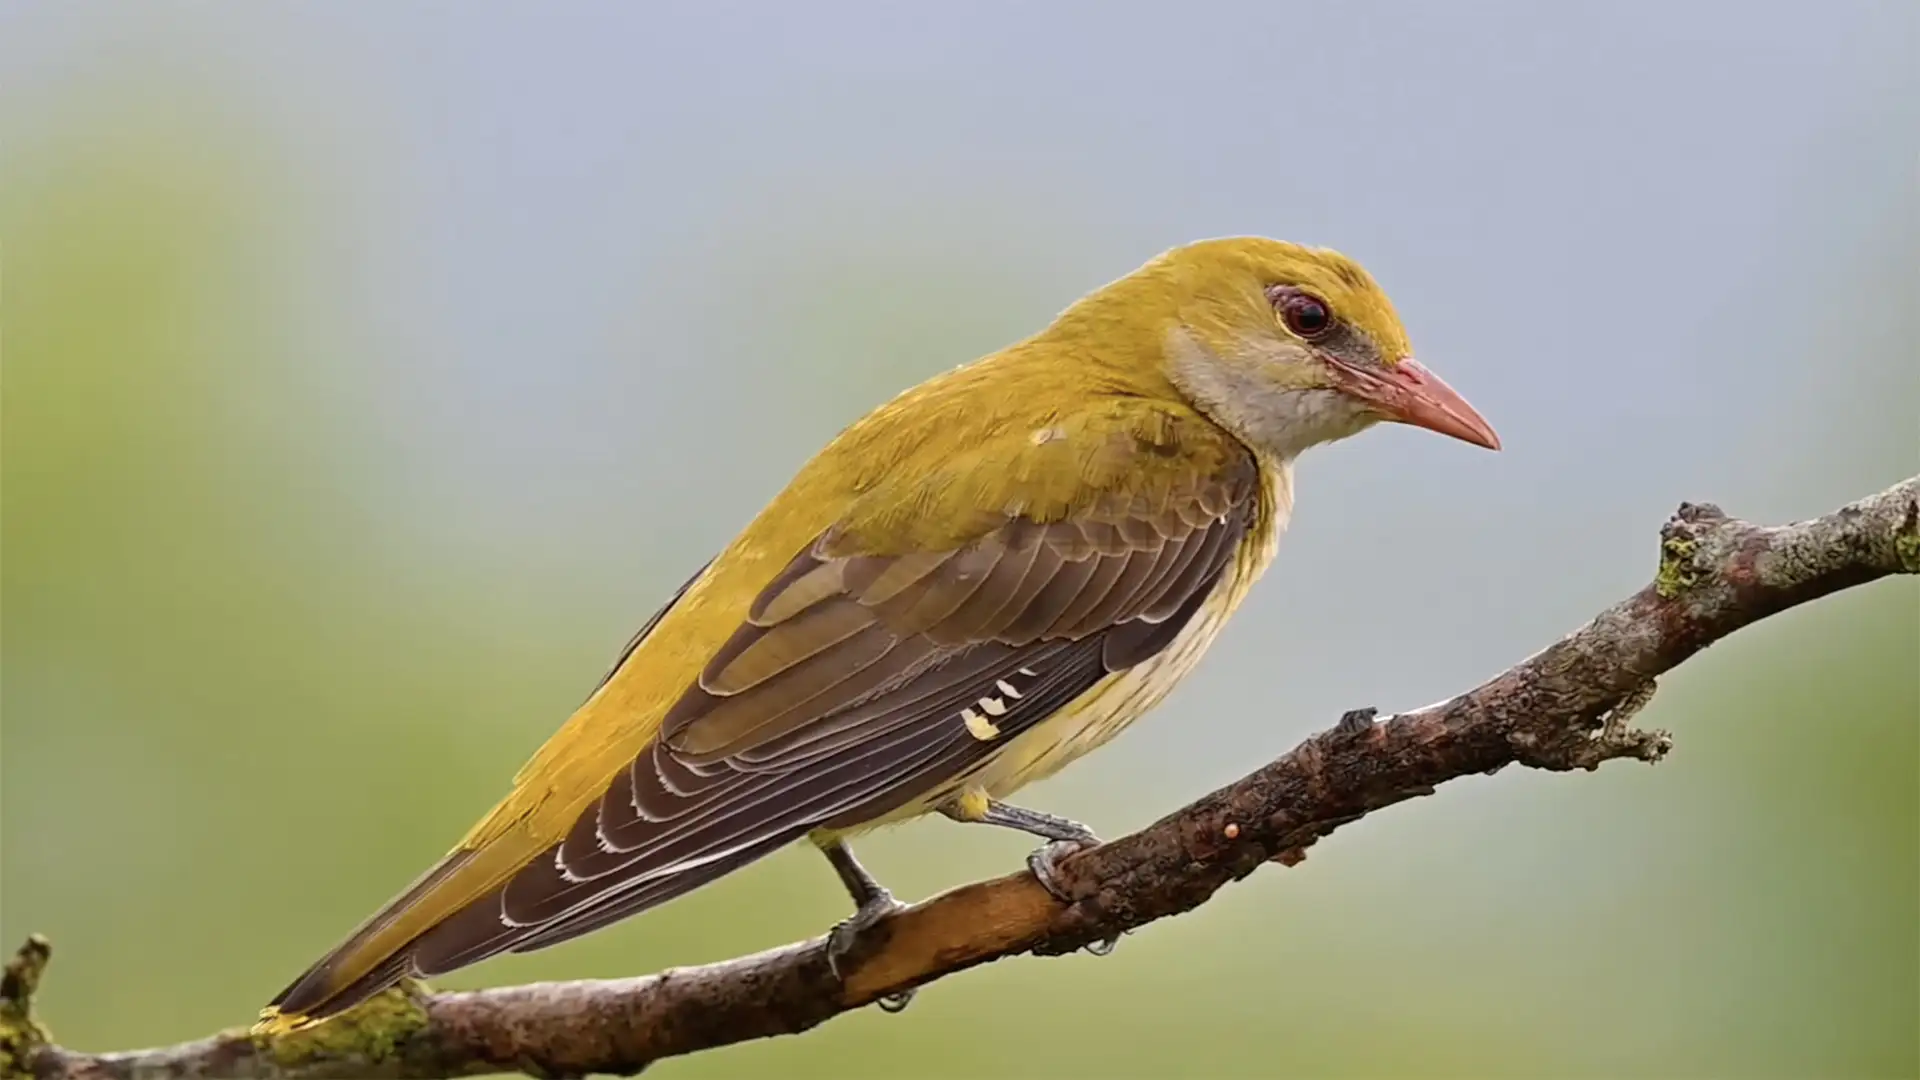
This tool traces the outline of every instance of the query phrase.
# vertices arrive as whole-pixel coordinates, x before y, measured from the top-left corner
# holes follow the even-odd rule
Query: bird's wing
[[[374,954],[351,939],[275,1002],[289,1014],[330,1013],[410,972],[436,975],[503,951],[551,945],[670,898],[818,828],[871,821],[953,780],[1108,675],[1163,649],[1202,605],[1258,513],[1258,468],[1238,446],[1186,468],[1148,440],[1134,439],[1132,465],[1151,482],[1101,485],[1060,512],[1007,512],[965,544],[930,550],[885,543],[856,510],[820,535],[759,591],[732,635],[668,709],[658,731],[557,839],[504,875],[465,870],[500,845],[461,850],[390,908],[389,928],[421,889],[441,888],[450,874],[488,885],[399,945]],[[1118,477],[1129,462],[1108,454],[1099,468]]]

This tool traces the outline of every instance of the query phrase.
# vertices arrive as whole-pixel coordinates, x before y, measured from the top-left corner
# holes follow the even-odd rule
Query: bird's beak
[[[1356,367],[1336,362],[1331,365],[1342,389],[1369,403],[1388,419],[1434,431],[1491,450],[1500,450],[1500,440],[1488,422],[1446,382],[1409,356],[1388,367]]]

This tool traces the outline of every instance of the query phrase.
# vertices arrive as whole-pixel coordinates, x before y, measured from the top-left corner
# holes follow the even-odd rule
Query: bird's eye
[[[1310,340],[1324,335],[1333,327],[1334,321],[1331,311],[1322,300],[1309,294],[1293,290],[1275,292],[1273,299],[1283,321],[1290,331],[1303,338]]]

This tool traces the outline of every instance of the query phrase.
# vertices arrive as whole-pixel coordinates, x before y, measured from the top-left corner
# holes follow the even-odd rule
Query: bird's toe
[[[1100,840],[1089,832],[1087,839],[1054,841],[1032,852],[1028,858],[1028,866],[1038,882],[1054,897],[1064,903],[1073,903],[1076,899],[1065,886],[1060,877],[1058,863],[1068,856],[1099,845]],[[1101,941],[1088,944],[1084,949],[1092,955],[1104,957],[1110,954],[1118,944],[1118,935]]]
[[[1098,845],[1098,839],[1090,836],[1084,840],[1059,840],[1053,841],[1035,850],[1028,857],[1028,867],[1038,882],[1053,896],[1064,903],[1073,903],[1076,899],[1066,888],[1061,878],[1059,865],[1066,857]]]
[[[827,936],[827,960],[835,978],[844,981],[850,968],[850,963],[864,933],[895,912],[908,906],[898,901],[887,891],[883,889],[863,903],[853,915],[835,925]],[[883,1011],[897,1013],[909,1005],[914,993],[911,989],[882,996],[877,1002]]]

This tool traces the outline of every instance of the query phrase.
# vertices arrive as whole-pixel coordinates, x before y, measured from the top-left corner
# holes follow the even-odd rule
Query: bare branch
[[[1025,872],[964,886],[913,906],[877,926],[844,984],[829,974],[823,938],[721,963],[633,979],[528,985],[470,992],[392,991],[312,1031],[260,1041],[236,1031],[175,1047],[91,1056],[51,1046],[30,1016],[30,1000],[49,953],[44,939],[29,939],[0,982],[0,1075],[86,1080],[216,1077],[445,1077],[516,1071],[542,1077],[636,1072],[655,1060],[755,1038],[801,1032],[844,1012],[988,961],[1024,953],[1059,954],[1200,906],[1221,886],[1272,860],[1294,865],[1317,840],[1370,812],[1433,791],[1442,783],[1519,764],[1549,770],[1591,769],[1615,757],[1657,762],[1670,746],[1669,735],[1632,728],[1632,716],[1651,696],[1655,679],[1716,640],[1781,610],[1887,575],[1920,573],[1920,476],[1815,520],[1769,529],[1730,518],[1711,505],[1683,505],[1663,529],[1656,580],[1561,640],[1464,695],[1382,720],[1369,708],[1352,712],[1276,761],[1133,834],[1066,860],[1061,869],[1074,903],[1057,902]]]

